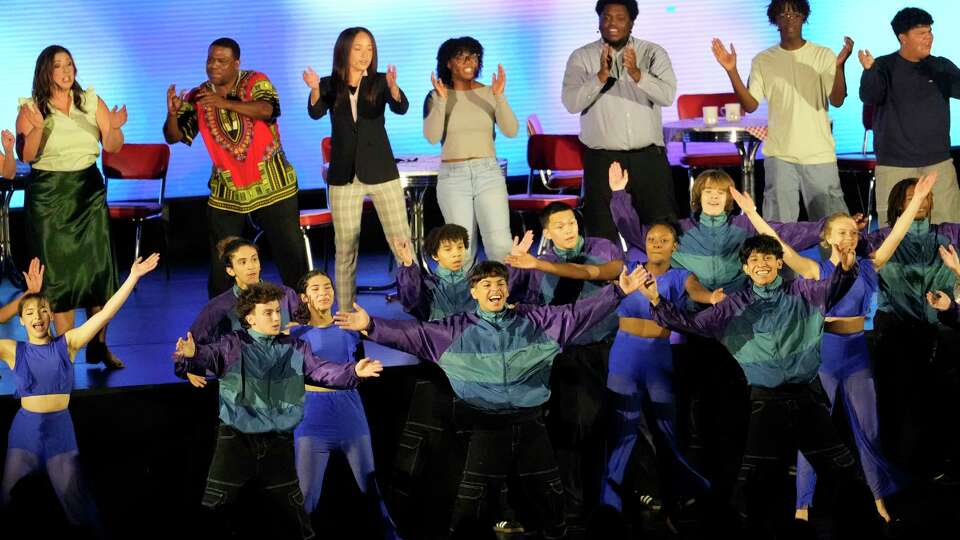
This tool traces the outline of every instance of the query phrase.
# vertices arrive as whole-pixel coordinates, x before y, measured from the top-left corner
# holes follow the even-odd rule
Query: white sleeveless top
[[[99,155],[101,134],[96,121],[96,116],[99,100],[94,89],[91,85],[82,95],[83,113],[73,104],[71,91],[71,107],[68,115],[50,105],[50,112],[45,119],[43,136],[38,150],[37,159],[31,164],[33,168],[49,171],[76,171],[85,169],[95,163]],[[19,107],[27,106],[35,107],[32,98],[19,98]]]

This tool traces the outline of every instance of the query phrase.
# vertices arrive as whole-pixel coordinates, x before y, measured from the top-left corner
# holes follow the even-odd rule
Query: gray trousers
[[[843,196],[839,180],[839,174],[836,162],[802,165],[767,156],[764,160],[765,184],[763,206],[763,216],[767,221],[796,222],[799,216],[800,192],[803,196],[809,220],[814,221],[827,217],[835,213],[848,211]]]

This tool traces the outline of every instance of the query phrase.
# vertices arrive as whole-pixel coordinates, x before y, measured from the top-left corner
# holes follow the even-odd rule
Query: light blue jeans
[[[470,269],[477,252],[477,228],[483,241],[486,259],[502,262],[512,248],[507,190],[502,170],[495,158],[480,158],[462,162],[442,163],[439,172],[437,188],[437,200],[446,223],[461,225],[468,231],[470,244],[464,268]]]
[[[836,162],[820,164],[802,165],[767,156],[764,160],[765,184],[763,206],[763,216],[767,221],[796,222],[799,216],[800,193],[802,193],[809,221],[814,221],[827,217],[835,213],[848,211],[840,185],[838,169]]]

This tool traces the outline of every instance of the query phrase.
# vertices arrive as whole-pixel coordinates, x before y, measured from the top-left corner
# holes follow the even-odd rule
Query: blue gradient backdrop
[[[591,0],[459,0],[243,1],[159,1],[67,0],[54,3],[6,0],[0,22],[0,48],[5,80],[0,89],[0,127],[14,128],[16,98],[29,94],[36,56],[43,47],[56,42],[70,48],[76,59],[81,85],[94,85],[107,104],[126,104],[130,112],[125,137],[130,142],[161,142],[161,125],[165,117],[165,91],[170,82],[186,89],[204,80],[205,50],[210,41],[223,35],[234,37],[242,44],[242,67],[264,71],[277,87],[282,101],[281,134],[288,156],[298,171],[304,189],[321,186],[319,141],[329,133],[329,120],[311,121],[304,110],[307,90],[299,75],[308,64],[322,74],[330,71],[333,42],[342,28],[360,24],[371,29],[378,41],[381,71],[388,64],[398,65],[400,83],[413,104],[406,117],[388,116],[388,128],[394,149],[398,154],[440,152],[422,138],[420,109],[439,44],[448,37],[471,34],[485,45],[485,82],[499,62],[506,66],[508,97],[519,119],[536,112],[548,132],[577,132],[577,118],[563,110],[559,96],[564,65],[571,50],[599,37]],[[766,0],[708,0],[642,1],[633,35],[664,45],[673,60],[681,94],[729,90],[728,80],[709,52],[709,40],[715,36],[736,44],[742,76],[747,76],[752,56],[777,41],[776,31],[765,19]],[[903,4],[898,1],[814,0],[804,37],[837,50],[845,34],[854,38],[857,48],[867,47],[876,55],[890,53],[898,47],[888,22]],[[174,147],[168,195],[175,197],[205,195],[210,162],[202,145]],[[839,151],[858,150],[863,133],[857,89],[861,68],[854,57],[846,65],[851,94],[845,106],[832,112]],[[934,15],[935,53],[960,62],[960,41],[948,31],[960,27],[960,15],[953,0],[931,0],[919,4]],[[509,159],[511,174],[526,174],[526,134],[513,139],[498,137],[498,153]],[[953,104],[953,143],[960,144],[960,106]],[[664,112],[665,121],[676,118],[675,107]]]

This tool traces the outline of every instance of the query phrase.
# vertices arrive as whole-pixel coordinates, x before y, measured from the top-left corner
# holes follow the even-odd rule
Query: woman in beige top
[[[431,75],[434,91],[430,93],[425,104],[424,135],[432,143],[442,142],[442,158],[437,187],[437,199],[446,222],[461,225],[469,232],[470,253],[462,268],[469,269],[476,253],[476,233],[478,226],[488,260],[502,261],[512,248],[507,192],[504,175],[497,161],[494,145],[494,123],[508,137],[517,136],[518,122],[505,97],[505,73],[501,64],[489,87],[477,81],[482,67],[483,47],[471,36],[446,40],[438,51],[437,77]]]
[[[70,52],[61,46],[51,45],[43,50],[37,58],[31,98],[21,98],[16,127],[23,162],[31,163],[32,171],[26,184],[24,208],[29,249],[46,267],[45,293],[53,310],[57,334],[63,335],[74,326],[74,309],[86,307],[88,319],[97,313],[118,288],[118,277],[111,243],[104,181],[96,164],[101,145],[105,151],[116,152],[123,146],[124,138],[121,129],[127,119],[126,107],[109,109],[92,87],[82,88],[76,79],[77,70]],[[110,369],[124,366],[106,347],[105,327],[87,348],[86,359],[88,363],[104,362]]]

